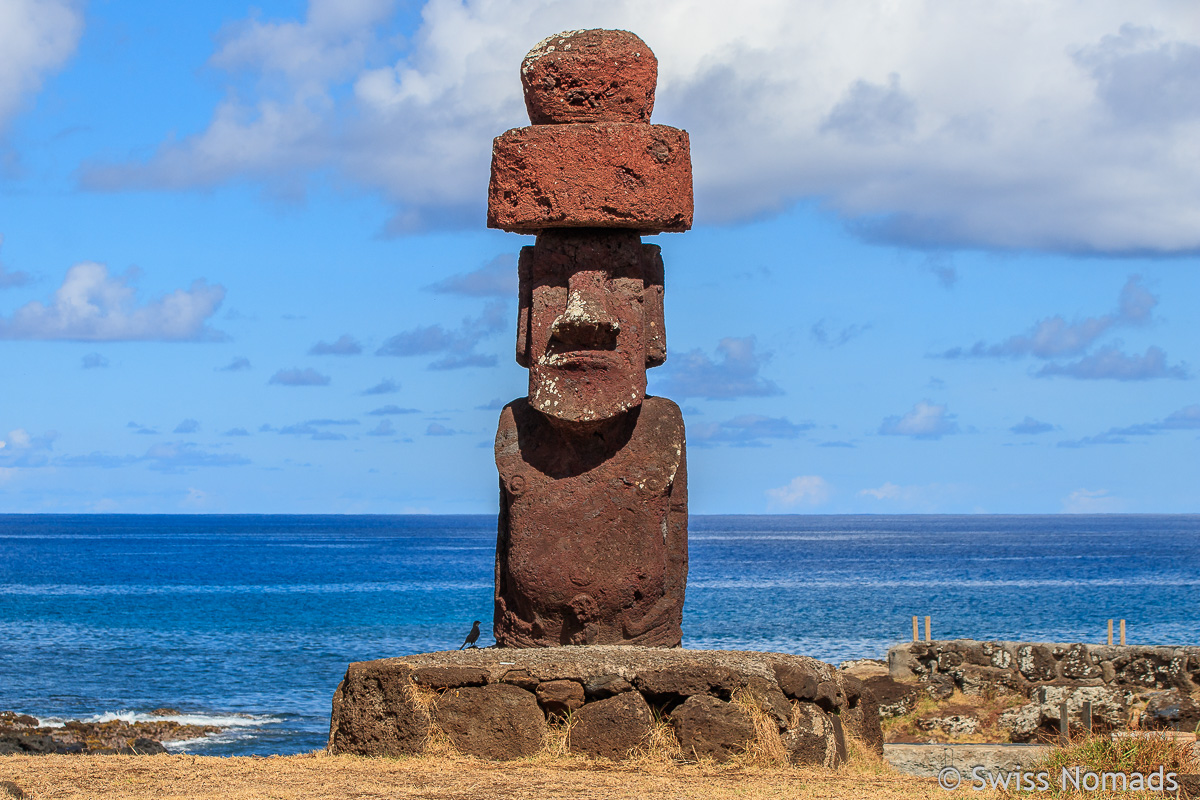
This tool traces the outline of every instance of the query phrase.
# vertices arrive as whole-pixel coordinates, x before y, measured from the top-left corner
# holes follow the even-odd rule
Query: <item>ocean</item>
[[[158,707],[178,708],[177,721],[229,726],[221,736],[169,745],[172,750],[212,755],[289,754],[325,746],[331,697],[349,662],[459,647],[475,618],[485,621],[479,645],[489,644],[496,518],[490,516],[207,516],[0,515],[0,710],[16,710],[50,723],[67,719],[142,719]],[[684,647],[800,653],[835,663],[851,658],[883,658],[889,646],[911,638],[911,616],[932,616],[934,638],[1102,642],[1108,618],[1127,619],[1129,643],[1200,644],[1200,516],[807,516],[692,516],[690,526],[690,569],[684,618]]]

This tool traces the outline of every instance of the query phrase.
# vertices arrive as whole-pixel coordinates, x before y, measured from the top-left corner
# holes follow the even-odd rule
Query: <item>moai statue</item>
[[[641,235],[690,229],[693,207],[689,141],[685,131],[649,123],[657,78],[657,60],[640,38],[625,31],[589,30],[563,33],[543,40],[525,57],[520,74],[532,126],[508,131],[494,141],[488,216],[489,227],[537,236],[535,245],[521,249],[516,360],[529,370],[529,395],[507,405],[501,414],[495,448],[501,493],[495,580],[494,634],[499,646],[522,647],[618,643],[679,647],[687,568],[687,500],[684,426],[679,408],[670,400],[646,395],[646,369],[664,363],[663,266],[658,246],[641,244]]]

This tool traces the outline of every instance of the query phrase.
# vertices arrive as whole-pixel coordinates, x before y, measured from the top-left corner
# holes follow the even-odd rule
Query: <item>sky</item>
[[[660,60],[654,121],[689,131],[697,208],[693,231],[655,236],[666,263],[667,364],[650,371],[649,392],[676,400],[686,419],[692,513],[1200,513],[1200,20],[1192,0],[996,3],[989,0],[810,1],[620,0],[339,0],[173,3],[132,0],[0,0],[0,434],[0,513],[494,513],[498,502],[492,443],[500,407],[527,392],[527,373],[514,362],[516,253],[533,239],[484,227],[491,138],[526,123],[518,64],[540,39],[564,29],[623,28],[642,36]]]

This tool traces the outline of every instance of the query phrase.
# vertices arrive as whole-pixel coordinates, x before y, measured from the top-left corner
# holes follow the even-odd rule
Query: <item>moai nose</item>
[[[620,328],[619,321],[608,312],[601,272],[581,271],[572,275],[569,284],[569,294],[566,309],[553,322],[551,328],[551,341],[571,349],[610,350],[616,348],[616,338]]]

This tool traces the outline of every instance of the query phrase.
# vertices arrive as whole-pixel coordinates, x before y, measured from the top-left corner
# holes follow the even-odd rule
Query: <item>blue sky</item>
[[[692,510],[697,513],[1199,512],[1200,458],[1200,22],[1191,3],[750,2],[734,15],[725,3],[382,0],[187,4],[0,0],[0,422],[0,512],[488,513],[497,507],[491,445],[500,404],[526,393],[526,373],[514,363],[515,253],[531,239],[483,227],[491,138],[526,122],[517,72],[522,55],[544,36],[566,29],[613,26],[638,32],[661,61],[655,121],[689,130],[696,183],[696,227],[656,237],[666,260],[668,363],[650,373],[650,391],[680,403],[688,426]]]

